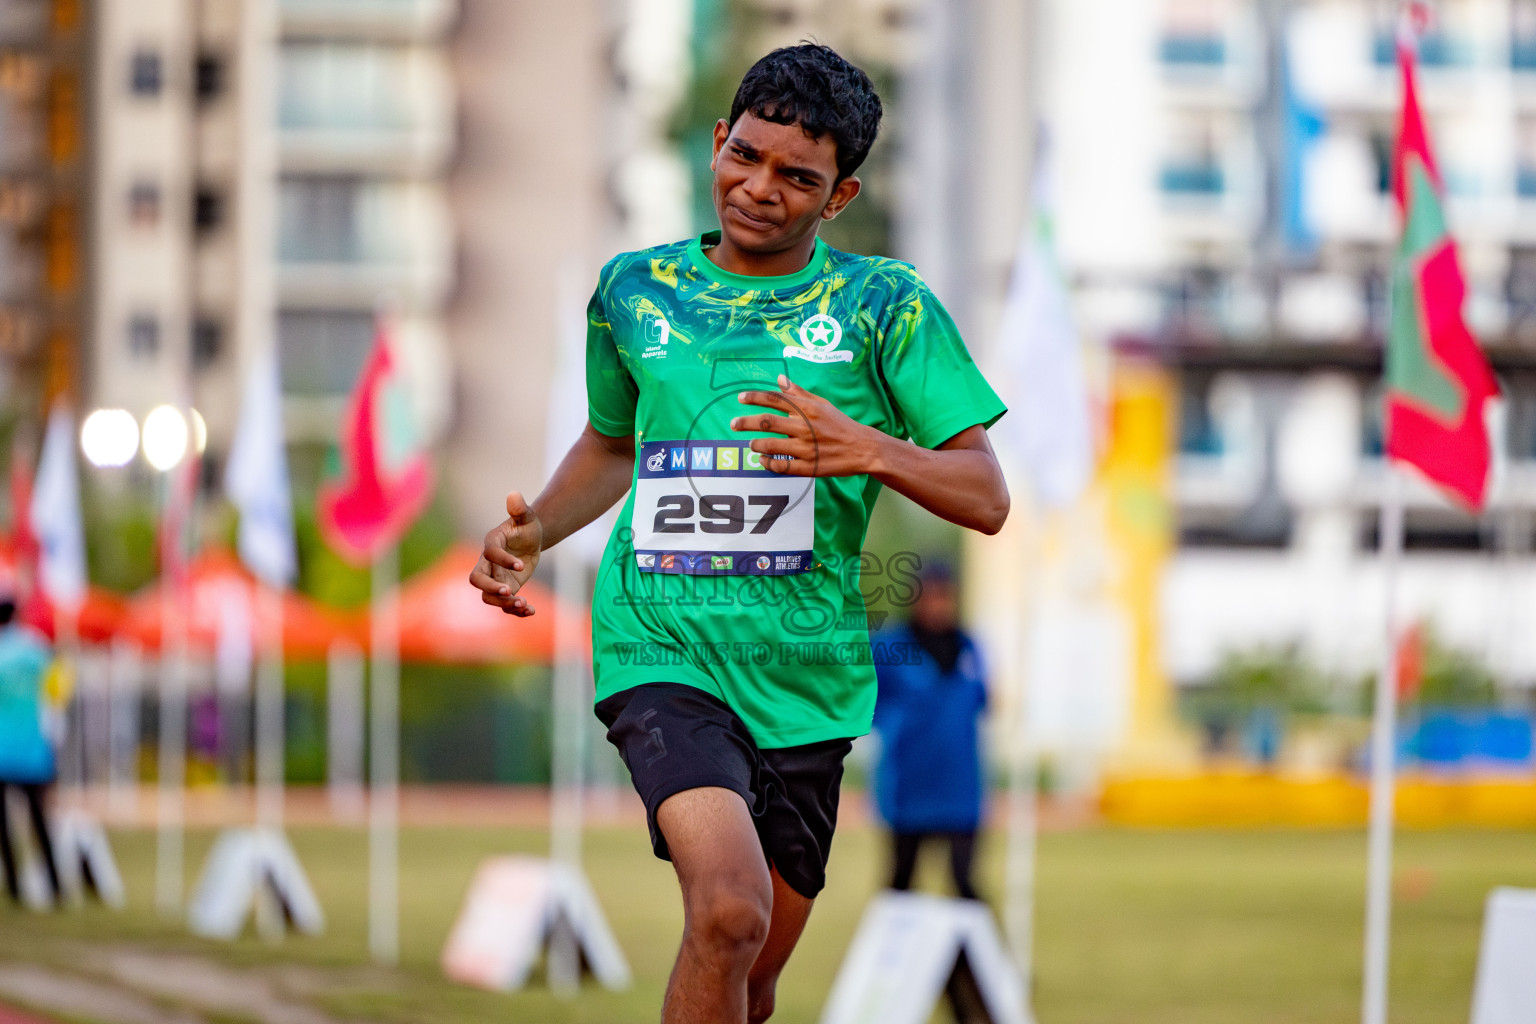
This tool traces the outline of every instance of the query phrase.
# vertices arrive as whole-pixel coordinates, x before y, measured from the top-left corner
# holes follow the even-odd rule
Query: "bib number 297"
[[[792,501],[790,496],[782,494],[754,495],[746,496],[731,494],[700,495],[696,501],[693,494],[670,494],[660,496],[652,530],[658,534],[691,534],[697,532],[709,534],[739,534],[745,532],[756,535],[767,535]],[[756,514],[749,516],[749,509]]]

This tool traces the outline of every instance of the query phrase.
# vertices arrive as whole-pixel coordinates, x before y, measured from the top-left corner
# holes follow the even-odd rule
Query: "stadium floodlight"
[[[122,467],[132,460],[139,448],[139,426],[133,415],[123,408],[96,409],[88,415],[81,427],[80,441],[83,454],[92,465],[99,468]]]
[[[187,452],[190,438],[187,420],[177,408],[169,405],[161,405],[152,410],[146,417],[143,426],[143,447],[146,458],[157,471],[169,471],[179,464]]]

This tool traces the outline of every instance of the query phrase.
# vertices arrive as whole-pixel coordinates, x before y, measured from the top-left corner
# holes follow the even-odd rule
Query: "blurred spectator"
[[[892,890],[908,890],[921,847],[930,839],[942,838],[948,842],[952,877],[957,894],[965,899],[978,899],[971,875],[984,802],[978,724],[987,702],[985,678],[977,646],[959,627],[957,588],[950,569],[939,562],[925,568],[909,621],[876,637],[876,650],[892,653],[877,660],[878,687],[874,725],[881,738],[882,750],[875,783],[878,810],[892,831]]]
[[[7,804],[8,792],[14,788],[24,795],[29,808],[32,826],[47,874],[53,901],[57,903],[62,896],[45,807],[46,791],[56,778],[55,753],[44,731],[44,689],[51,656],[43,638],[31,628],[14,622],[16,607],[13,600],[0,597],[0,858],[3,862],[8,892],[15,903],[23,898],[18,860],[12,842]]]

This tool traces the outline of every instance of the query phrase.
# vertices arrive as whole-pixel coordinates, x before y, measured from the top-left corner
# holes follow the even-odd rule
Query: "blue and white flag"
[[[238,550],[243,563],[262,581],[273,587],[282,587],[294,579],[297,565],[291,499],[282,416],[282,398],[276,354],[269,349],[256,360],[246,379],[240,414],[225,474],[225,491],[239,511]]]
[[[1092,479],[1095,456],[1088,387],[1081,342],[1070,308],[1070,299],[1054,248],[1054,185],[1047,145],[1042,132],[1034,188],[1033,209],[1022,236],[1004,308],[995,353],[995,383],[1010,412],[993,430],[1004,463],[1026,474],[1035,498],[1045,506],[1060,507],[1073,503]]]
[[[73,417],[63,404],[54,407],[50,414],[29,508],[31,525],[39,546],[38,578],[43,592],[56,607],[67,612],[77,611],[85,599],[88,579],[75,447],[76,441]]]

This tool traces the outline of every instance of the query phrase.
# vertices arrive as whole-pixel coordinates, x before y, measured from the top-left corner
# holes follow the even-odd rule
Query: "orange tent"
[[[577,641],[584,657],[590,655],[590,615],[588,609],[558,607],[552,591],[531,581],[524,590],[537,613],[527,618],[513,617],[482,603],[478,593],[467,580],[481,552],[465,543],[452,546],[435,564],[412,577],[400,589],[401,658],[405,661],[458,664],[547,663],[554,661],[554,626],[557,613],[572,614],[577,625]]]
[[[259,652],[271,638],[276,627],[250,573],[239,562],[235,554],[219,548],[201,553],[188,568],[190,591],[186,610],[189,647],[206,652],[216,647],[222,623],[229,621],[234,608],[234,622],[243,621],[251,629],[253,646]],[[282,613],[282,645],[285,656],[294,659],[323,659],[335,640],[347,638],[362,647],[367,629],[362,615],[331,610],[289,590],[281,595]],[[121,632],[137,640],[148,649],[160,648],[166,606],[163,579],[138,593],[129,604]]]
[[[127,613],[127,601],[121,596],[113,592],[93,585],[88,587],[84,601],[77,614],[75,626],[76,636],[82,641],[88,643],[106,643],[120,630]],[[49,637],[56,639],[59,615],[53,607],[39,600],[38,618],[42,620],[35,622]]]
[[[89,643],[106,642],[116,633],[126,612],[126,600],[112,591],[88,584],[83,602],[76,615],[75,632],[79,640]],[[58,615],[52,604],[39,593],[35,592],[23,602],[23,621],[44,633],[51,639],[57,639]],[[19,584],[17,558],[14,540],[7,535],[0,538],[0,590],[14,599]]]

